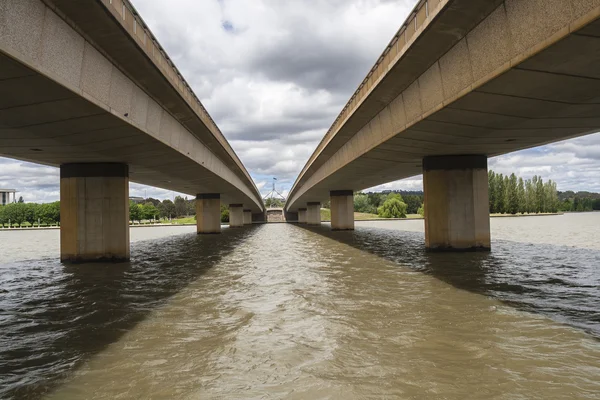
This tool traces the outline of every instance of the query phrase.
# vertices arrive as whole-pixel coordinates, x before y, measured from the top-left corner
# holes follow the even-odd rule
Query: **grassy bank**
[[[384,220],[387,218],[381,218],[376,214],[364,213],[354,212],[354,221],[369,220]],[[321,211],[321,221],[331,221],[331,213],[330,209],[326,209],[322,208]],[[406,218],[402,219],[418,219],[423,218],[418,214],[407,214]]]

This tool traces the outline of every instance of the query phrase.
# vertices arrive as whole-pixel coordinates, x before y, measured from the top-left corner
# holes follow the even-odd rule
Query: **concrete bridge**
[[[264,206],[260,195],[249,174],[200,102],[130,3],[125,0],[1,0],[0,5],[0,155],[60,167],[61,231],[61,259],[80,261],[104,259],[129,260],[128,180],[197,196],[197,233],[220,233],[220,202],[230,204],[231,226],[239,226],[252,221],[252,214],[264,215]]]
[[[600,130],[600,0],[423,0],[415,8],[337,118],[303,169],[290,192],[286,206],[287,212],[298,212],[298,219],[313,224],[320,224],[319,203],[331,199],[332,229],[353,229],[353,191],[424,173],[426,247],[431,249],[448,250],[490,249],[490,237],[488,203],[487,158],[593,132]]]

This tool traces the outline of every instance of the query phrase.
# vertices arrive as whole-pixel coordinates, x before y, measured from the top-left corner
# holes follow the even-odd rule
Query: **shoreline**
[[[510,218],[533,217],[537,217],[558,216],[568,214],[572,214],[587,213],[585,212],[560,212],[558,213],[523,214],[514,215],[510,214],[494,214],[490,215],[490,218]],[[60,229],[60,226],[51,226],[49,227],[34,227],[12,228],[0,228],[0,232],[5,231],[27,231],[50,230],[55,230]],[[130,228],[141,228],[164,227],[189,226],[195,226],[196,224],[192,223],[172,224],[174,223],[166,224],[152,224],[130,225]],[[355,220],[355,222],[392,221],[401,221],[422,220],[425,218],[376,218]],[[276,223],[286,223],[289,221],[279,221]],[[329,220],[323,220],[320,222],[332,222]],[[252,222],[255,223],[268,223],[266,222]],[[295,223],[298,221],[290,221],[289,222]],[[222,224],[222,226],[229,226],[226,224]]]

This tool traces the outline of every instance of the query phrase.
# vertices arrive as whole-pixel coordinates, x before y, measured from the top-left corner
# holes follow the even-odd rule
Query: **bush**
[[[396,197],[392,197],[387,199],[382,206],[377,209],[378,215],[383,218],[406,218],[407,205]]]
[[[222,223],[230,222],[229,221],[229,209],[225,206],[221,206],[221,217],[220,219]]]
[[[424,217],[425,212],[424,209],[424,204],[420,204],[422,205],[418,208],[417,213],[423,217]]]

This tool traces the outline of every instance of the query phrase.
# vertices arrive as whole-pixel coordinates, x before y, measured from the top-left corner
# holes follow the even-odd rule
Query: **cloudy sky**
[[[417,0],[314,0],[292,1],[270,0],[171,0],[167,3],[163,0],[132,0],[135,6],[219,126],[263,192],[269,192],[272,177],[278,177],[278,190],[287,193],[299,172],[337,115],[415,4]],[[585,137],[490,159],[490,168],[503,173],[515,172],[526,179],[536,174],[557,181],[559,190],[581,190],[600,191],[600,134]],[[39,202],[56,201],[59,197],[58,169],[0,158],[0,187],[16,188],[26,201]],[[130,195],[169,198],[175,195],[168,191],[131,183]],[[421,190],[422,181],[420,176],[379,186],[374,190],[393,189]]]

